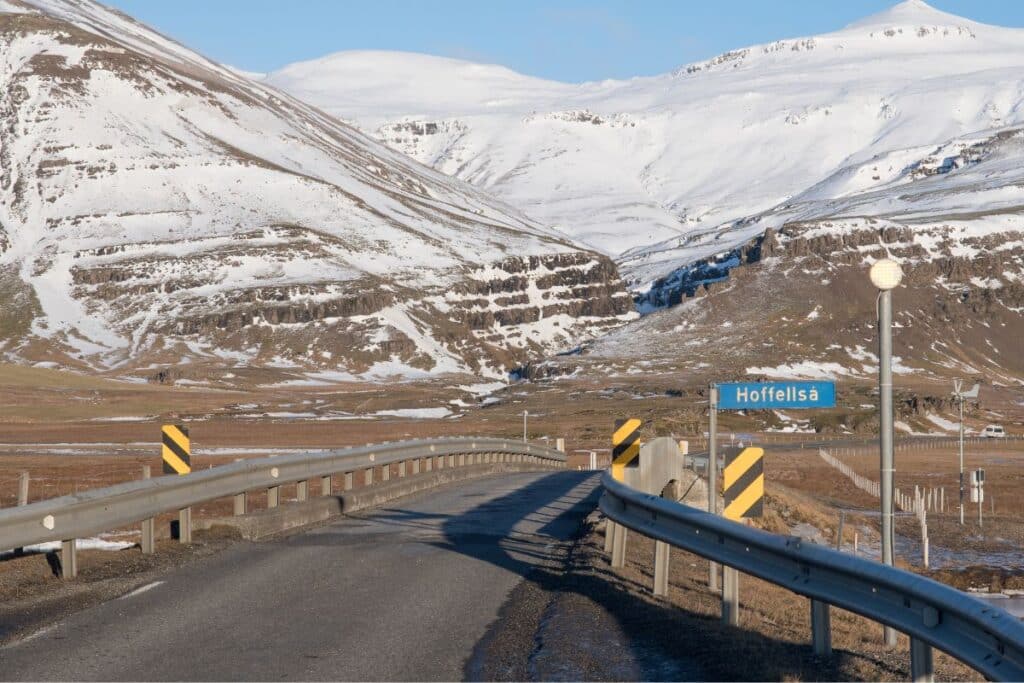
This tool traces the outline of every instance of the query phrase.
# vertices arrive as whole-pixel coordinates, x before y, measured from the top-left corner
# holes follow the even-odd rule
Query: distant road
[[[599,492],[597,471],[501,475],[437,489],[288,538],[262,543],[240,543],[219,554],[167,574],[160,583],[78,613],[30,638],[0,649],[0,680],[462,680],[467,660],[515,586],[532,567],[551,562],[596,503]]]

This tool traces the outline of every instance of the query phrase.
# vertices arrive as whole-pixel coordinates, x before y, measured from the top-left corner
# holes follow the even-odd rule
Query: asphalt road
[[[0,651],[0,679],[14,680],[461,680],[469,657],[514,588],[535,565],[555,562],[584,517],[596,506],[599,472],[563,472],[500,475],[430,491],[303,533],[270,542],[237,544],[217,555],[181,568],[123,597],[85,610]]]

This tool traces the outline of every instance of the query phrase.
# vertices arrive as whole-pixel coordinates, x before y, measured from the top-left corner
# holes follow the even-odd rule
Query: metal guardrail
[[[637,532],[778,585],[816,601],[834,605],[892,627],[953,656],[993,680],[1024,681],[1024,624],[1008,613],[934,580],[790,537],[763,532],[691,507],[640,492],[616,481],[606,472],[602,480],[605,491],[599,503],[601,511],[611,520]]]
[[[135,481],[41,501],[20,507],[0,509],[0,551],[44,542],[82,538],[149,519],[165,512],[179,510],[199,503],[256,489],[276,487],[285,484],[429,457],[464,456],[455,466],[483,461],[484,454],[498,454],[501,462],[565,462],[565,455],[559,451],[510,439],[479,438],[450,438],[377,444],[331,451],[246,460],[181,476],[168,476]]]

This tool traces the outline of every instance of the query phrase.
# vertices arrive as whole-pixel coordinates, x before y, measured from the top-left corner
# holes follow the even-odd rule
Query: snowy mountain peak
[[[930,26],[981,26],[981,24],[956,15],[938,10],[922,0],[904,0],[889,9],[866,17],[850,24],[845,28],[852,29]]]

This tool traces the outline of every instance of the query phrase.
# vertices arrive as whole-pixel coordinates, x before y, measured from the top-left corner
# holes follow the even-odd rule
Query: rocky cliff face
[[[0,337],[8,358],[150,377],[179,364],[203,365],[205,378],[234,374],[239,368],[324,373],[339,380],[467,372],[498,375],[533,355],[572,347],[635,316],[613,264],[465,184],[423,167],[315,109],[240,76],[93,2],[74,0],[2,0],[0,14],[0,287],[17,293],[0,320]]]

